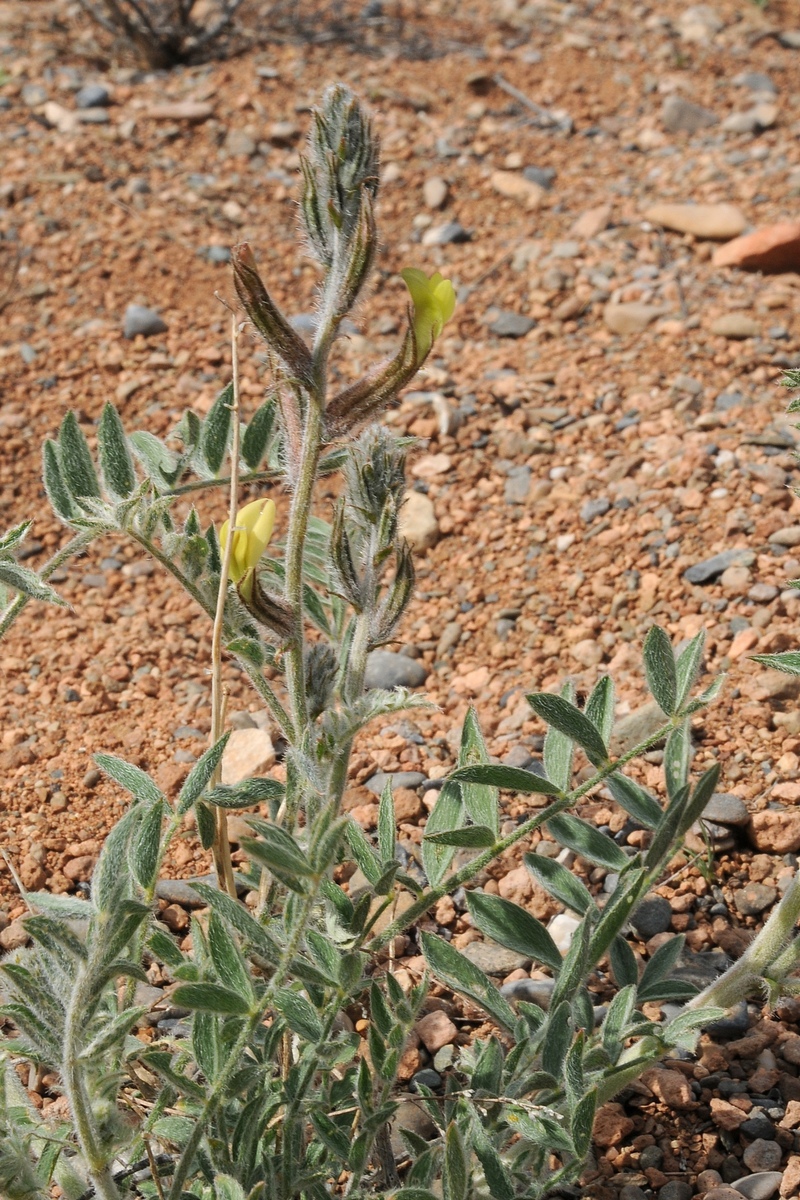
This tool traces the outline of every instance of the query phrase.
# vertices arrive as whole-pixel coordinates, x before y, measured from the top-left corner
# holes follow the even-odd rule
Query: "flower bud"
[[[271,298],[258,272],[253,254],[247,243],[243,243],[232,250],[235,287],[240,300],[250,319],[269,345],[282,361],[288,370],[300,383],[309,388],[313,386],[313,369],[311,355],[304,341],[289,323]]]
[[[453,317],[456,301],[455,292],[451,281],[443,278],[437,271],[429,279],[423,271],[415,268],[406,268],[400,273],[411,295],[413,306],[413,316],[412,321],[417,344],[419,366],[428,355],[436,338],[440,335],[444,326]]]
[[[255,568],[251,566],[237,584],[237,591],[240,599],[250,614],[261,624],[270,630],[283,642],[291,641],[294,631],[292,611],[286,601],[263,588],[256,574]]]
[[[260,560],[270,540],[273,529],[276,509],[274,501],[269,498],[250,502],[238,511],[234,528],[232,550],[230,561],[229,576],[231,581],[238,585],[245,574],[255,568]],[[229,532],[229,520],[225,520],[220,530],[220,546],[223,557],[226,551]]]

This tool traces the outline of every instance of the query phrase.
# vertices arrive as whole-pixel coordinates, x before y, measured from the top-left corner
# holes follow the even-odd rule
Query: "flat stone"
[[[502,196],[523,202],[527,208],[535,209],[539,207],[547,190],[536,182],[514,171],[497,170],[492,173],[490,180],[491,187]]]
[[[748,835],[752,845],[758,850],[776,854],[795,853],[800,849],[800,812],[785,808],[779,811],[769,809],[752,814],[748,831]]]
[[[567,912],[558,914],[551,919],[547,928],[560,953],[565,956],[569,949],[575,934],[581,923],[581,919],[573,914]]]
[[[252,729],[234,729],[231,733],[222,757],[222,782],[227,785],[234,785],[246,779],[264,775],[276,762],[276,753],[269,733],[259,728]]]
[[[504,976],[515,970],[529,966],[531,962],[531,957],[518,953],[487,939],[469,943],[462,951],[463,956],[487,974]]]
[[[737,548],[721,552],[691,566],[684,571],[683,576],[689,583],[702,585],[710,583],[719,577],[729,567],[737,565],[750,566],[755,562],[755,553],[751,550],[744,548]]]
[[[710,329],[713,334],[724,337],[730,340],[742,340],[760,335],[760,325],[752,318],[741,312],[733,312],[722,316],[713,321]]]
[[[736,237],[742,233],[747,223],[744,213],[736,206],[728,203],[710,204],[665,203],[656,204],[647,209],[644,216],[647,221],[677,232],[687,233],[701,239],[718,240],[726,240]]]
[[[447,182],[442,178],[437,176],[432,176],[425,180],[423,187],[423,197],[426,207],[434,211],[442,208],[445,204],[447,200],[449,190]]]
[[[511,311],[503,311],[489,324],[489,331],[496,336],[515,339],[522,338],[536,326],[536,320]]]
[[[430,1140],[436,1137],[438,1132],[437,1127],[426,1109],[418,1101],[410,1100],[401,1100],[390,1122],[390,1137],[392,1149],[397,1159],[407,1156],[408,1151],[400,1131],[405,1129],[425,1140]]]
[[[724,119],[721,125],[722,132],[735,133],[756,133],[770,128],[775,124],[778,114],[778,106],[770,102],[761,102],[745,112],[735,113]]]
[[[166,332],[168,327],[160,315],[153,310],[139,304],[131,304],[126,309],[123,326],[123,334],[125,338],[132,339],[138,335],[148,337]]]
[[[435,545],[439,538],[440,530],[433,503],[427,495],[412,489],[406,495],[400,512],[399,527],[400,535],[406,539],[414,550],[421,551],[428,549]]]
[[[787,48],[794,49],[800,49],[800,30],[784,30],[779,33],[778,38],[780,44]]]
[[[426,782],[426,777],[424,773],[417,771],[407,771],[387,772],[379,771],[365,781],[364,786],[370,791],[377,795],[382,793],[387,781],[391,778],[393,789],[416,789]]]
[[[605,515],[611,509],[611,503],[608,497],[598,497],[584,502],[580,510],[580,514],[581,520],[588,524],[596,519]]]
[[[769,93],[775,95],[779,92],[777,86],[771,77],[764,72],[754,71],[742,72],[731,81],[738,86],[759,94]]]
[[[636,301],[619,303],[611,302],[605,305],[603,312],[603,318],[606,325],[613,333],[623,336],[639,333],[643,331],[665,311],[661,308]]]
[[[670,133],[685,132],[693,134],[717,124],[718,119],[714,113],[707,109],[675,95],[666,98],[663,104],[661,117],[664,128]]]
[[[702,814],[703,820],[707,820],[731,827],[743,827],[748,824],[750,815],[745,803],[737,795],[722,793],[714,793]]]
[[[207,902],[192,888],[188,882],[183,880],[159,879],[157,883],[155,892],[156,898],[166,901],[168,905],[177,905],[185,909],[198,909],[207,907]]]
[[[669,929],[672,918],[672,910],[668,900],[655,894],[644,897],[631,916],[631,924],[641,939],[646,941],[660,933],[665,932]]]
[[[29,935],[24,926],[22,918],[16,918],[0,931],[0,947],[9,952],[20,948],[24,946],[31,940]]]
[[[212,104],[206,102],[186,101],[177,102],[166,102],[152,106],[143,113],[145,117],[156,120],[185,121],[191,123],[200,123],[210,118],[214,111]]]
[[[557,174],[555,168],[542,168],[534,166],[528,166],[523,169],[523,175],[525,179],[536,184],[546,190],[550,190],[552,187]]]
[[[423,685],[428,675],[428,670],[422,663],[403,654],[386,650],[374,650],[368,655],[365,677],[365,689],[379,688],[390,689],[400,687],[416,688]]]
[[[555,980],[542,978],[538,979],[524,978],[511,981],[503,985],[500,990],[504,997],[511,1000],[520,1000],[538,1004],[544,1010],[548,1010],[555,985]]]
[[[758,1138],[745,1149],[743,1155],[743,1161],[750,1171],[757,1173],[775,1171],[779,1168],[782,1157],[782,1150],[776,1141]]]
[[[734,903],[737,910],[742,916],[756,916],[773,905],[777,897],[777,888],[764,884],[751,882],[744,889],[738,889],[733,892]]]
[[[101,84],[89,84],[84,86],[76,93],[75,98],[76,108],[81,109],[104,108],[110,103],[110,96],[108,88]]]
[[[751,233],[735,239],[718,248],[713,254],[713,263],[717,266],[732,266],[747,270],[755,270],[767,273],[781,273],[800,270],[800,221],[786,221],[758,229]]]
[[[429,228],[422,237],[422,246],[437,246],[458,243],[469,242],[472,236],[458,221],[452,221],[441,225]]]
[[[415,1027],[416,1031],[429,1053],[434,1054],[444,1046],[452,1044],[458,1035],[458,1028],[445,1012],[438,1010],[427,1014],[417,1021]]]
[[[609,744],[609,749],[613,755],[618,756],[626,753],[634,747],[649,738],[665,724],[664,713],[654,700],[643,705],[616,721]]]
[[[504,489],[504,499],[507,504],[523,504],[529,498],[532,474],[531,468],[526,465],[511,468],[508,474]]]
[[[571,237],[589,240],[595,237],[609,227],[613,210],[611,204],[602,204],[586,211],[579,216],[570,228]]]
[[[735,1181],[733,1187],[749,1200],[770,1200],[776,1193],[781,1183],[782,1175],[781,1171],[770,1171],[768,1172],[761,1172],[749,1175]]]

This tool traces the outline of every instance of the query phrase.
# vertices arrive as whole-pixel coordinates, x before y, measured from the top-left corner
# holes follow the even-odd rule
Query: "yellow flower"
[[[230,561],[229,576],[232,582],[237,584],[248,571],[254,570],[262,556],[270,540],[274,524],[276,508],[273,499],[262,499],[250,502],[238,511],[234,528],[232,552]],[[220,544],[223,556],[226,550],[230,523],[227,519],[220,529]]]
[[[420,364],[428,354],[435,340],[440,334],[444,326],[451,318],[454,312],[456,301],[455,291],[450,280],[444,279],[438,271],[428,278],[424,271],[414,268],[406,268],[400,273],[410,293],[414,308],[413,327],[417,345],[418,359]]]

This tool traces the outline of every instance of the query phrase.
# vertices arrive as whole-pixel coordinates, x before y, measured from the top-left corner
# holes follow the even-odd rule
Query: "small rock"
[[[749,1175],[734,1181],[734,1189],[738,1191],[748,1200],[770,1200],[776,1193],[781,1183],[782,1175],[781,1171],[769,1171]]]
[[[709,110],[673,94],[665,99],[662,109],[662,123],[667,131],[672,133],[685,132],[693,134],[717,124],[717,116]]]
[[[422,245],[427,247],[445,245],[453,243],[462,243],[470,241],[472,236],[458,221],[452,221],[441,225],[429,228],[422,237]]]
[[[213,106],[206,102],[184,101],[166,102],[151,107],[144,112],[145,117],[156,120],[185,121],[191,123],[200,123],[210,118],[213,114]]]
[[[428,670],[421,662],[399,653],[385,650],[374,650],[368,655],[365,677],[365,689],[380,688],[390,689],[403,686],[414,688],[422,686],[427,678]]]
[[[758,323],[744,313],[734,312],[722,316],[714,320],[710,328],[713,334],[724,337],[730,340],[742,340],[760,335],[760,327]]]
[[[671,1180],[658,1190],[658,1200],[691,1200],[694,1193],[693,1187],[687,1182],[683,1180]],[[664,1100],[671,1107],[681,1107],[678,1105],[669,1104],[669,1101]],[[670,1072],[670,1074],[681,1074],[678,1072]],[[682,1080],[686,1084],[685,1078],[681,1076]]]
[[[747,224],[745,216],[737,206],[728,203],[710,204],[685,204],[664,202],[654,205],[647,209],[644,215],[647,221],[681,233],[688,233],[698,238],[713,240],[727,240],[736,237],[743,232]]]
[[[796,525],[782,528],[770,534],[768,540],[770,543],[790,547],[800,546],[800,525]]]
[[[729,392],[722,392],[716,397],[714,406],[716,411],[728,411],[743,404],[744,400],[744,396],[739,391],[733,391]]]
[[[611,501],[606,497],[599,497],[586,501],[582,506],[580,510],[580,516],[583,521],[588,524],[596,519],[605,515],[611,509]]]
[[[617,1145],[634,1130],[634,1121],[627,1116],[621,1104],[615,1103],[606,1103],[599,1110],[595,1118],[593,1133],[593,1139],[597,1145],[605,1148]]]
[[[507,504],[522,504],[526,502],[530,493],[532,472],[530,466],[524,465],[509,470],[504,489],[504,499]]]
[[[576,931],[581,926],[581,919],[573,914],[565,912],[557,915],[552,918],[547,928],[560,953],[565,956],[569,949]]]
[[[545,1010],[549,1008],[550,1002],[555,985],[555,980],[543,978],[539,979],[525,978],[511,981],[503,985],[500,990],[504,997],[511,1000],[520,1000],[535,1003]]]
[[[742,1193],[727,1185],[722,1185],[714,1187],[705,1193],[704,1200],[741,1200]]]
[[[416,1031],[429,1053],[434,1054],[444,1046],[454,1042],[458,1034],[457,1027],[444,1011],[434,1011],[422,1017],[415,1025]]]
[[[230,129],[225,140],[224,148],[227,154],[232,157],[252,157],[257,151],[257,141],[245,129]]]
[[[782,273],[800,270],[800,221],[787,221],[758,229],[751,233],[735,239],[718,248],[713,255],[714,266],[732,266],[747,270],[755,270],[767,273]]]
[[[745,596],[752,582],[752,574],[748,568],[743,566],[730,566],[722,574],[719,581],[726,596],[736,597]]]
[[[409,543],[414,550],[421,551],[434,547],[439,538],[439,524],[435,514],[433,502],[423,493],[411,489],[406,495],[400,513],[399,532]]]
[[[164,925],[172,932],[177,934],[185,932],[189,928],[190,919],[188,914],[181,905],[174,904],[170,904],[161,912],[159,918]]]
[[[62,868],[64,876],[72,882],[84,882],[91,879],[92,873],[97,860],[97,855],[80,855],[67,861]]]
[[[531,957],[516,952],[487,939],[487,940],[470,942],[462,951],[463,956],[488,975],[505,976],[517,969],[530,967]]]
[[[743,801],[737,795],[722,793],[714,793],[702,814],[703,818],[722,825],[734,827],[745,827],[749,820],[749,812]]]
[[[732,82],[738,86],[762,95],[769,94],[776,95],[779,90],[770,76],[762,72],[751,71],[742,73],[733,78]]]
[[[780,1166],[782,1155],[781,1147],[774,1140],[756,1139],[743,1152],[743,1162],[751,1172],[769,1172],[776,1171]]]
[[[489,324],[489,331],[496,336],[517,339],[523,337],[535,327],[537,321],[521,314],[509,311],[503,311]]]
[[[437,1136],[438,1129],[427,1111],[420,1102],[409,1100],[401,1100],[390,1122],[392,1150],[397,1158],[407,1157],[407,1148],[400,1131],[405,1128],[410,1132],[425,1140],[430,1140]]]
[[[43,114],[47,123],[62,133],[70,133],[75,131],[79,122],[78,114],[53,101],[49,101],[44,105]]]
[[[663,309],[637,301],[620,303],[610,302],[604,306],[603,315],[606,326],[615,334],[623,336],[639,333],[645,330],[655,319],[663,314]]]
[[[616,722],[609,744],[609,751],[616,756],[623,755],[641,742],[652,736],[664,723],[664,714],[656,702],[651,701],[636,709]]]
[[[432,176],[425,180],[423,187],[423,197],[426,207],[434,211],[442,208],[445,204],[447,200],[449,191],[447,182],[443,178],[436,176]]]
[[[27,83],[22,86],[20,95],[24,104],[31,108],[39,107],[47,102],[47,91],[43,86],[35,83]]]
[[[110,95],[108,90],[104,85],[98,84],[89,84],[81,88],[76,94],[75,98],[76,108],[81,109],[103,108],[107,107],[110,101]]]
[[[270,735],[263,729],[233,729],[222,756],[221,775],[223,784],[234,785],[244,780],[266,774],[276,761],[276,753]]]
[[[598,665],[603,661],[604,653],[602,646],[593,638],[586,638],[580,640],[570,647],[570,653],[573,659],[583,667],[590,668]]]
[[[744,916],[756,916],[773,905],[777,897],[777,891],[774,887],[759,883],[749,883],[745,888],[734,890],[733,895],[734,903],[739,913]]]
[[[631,924],[640,938],[645,941],[669,929],[672,918],[672,909],[668,900],[655,894],[644,897],[631,916]]]
[[[179,905],[182,909],[198,909],[206,907],[207,902],[192,888],[188,882],[182,880],[158,879],[155,892],[156,898],[166,901],[169,907]]]
[[[613,209],[610,204],[603,204],[588,210],[580,215],[570,228],[571,237],[589,240],[595,237],[609,226]]]
[[[415,1073],[412,1079],[410,1087],[412,1091],[417,1091],[421,1085],[432,1090],[441,1086],[442,1082],[441,1076],[434,1070],[430,1068],[425,1068]]]
[[[691,566],[684,571],[683,576],[689,583],[701,585],[710,583],[719,577],[728,568],[735,565],[750,566],[755,562],[755,553],[751,550],[743,548],[724,551]]]
[[[22,918],[17,918],[4,929],[0,933],[0,947],[7,951],[16,950],[26,945],[31,939],[24,927]]]
[[[688,42],[703,43],[711,41],[724,27],[724,22],[714,8],[706,4],[698,4],[690,7],[681,12],[677,20],[678,29],[683,40]]]
[[[778,106],[770,102],[764,102],[756,105],[745,112],[735,113],[724,119],[721,126],[722,132],[735,133],[756,133],[770,128],[775,124],[778,114]]]
[[[800,30],[783,30],[778,35],[778,40],[782,46],[792,49],[800,49]]]
[[[400,771],[388,773],[379,771],[366,780],[364,786],[377,796],[382,793],[388,779],[391,778],[393,789],[413,790],[419,787],[426,782],[426,776],[420,771]]]
[[[528,209],[534,209],[540,206],[545,194],[545,188],[538,183],[514,171],[497,170],[493,172],[490,178],[490,183],[493,189],[504,197],[523,201]]]
[[[795,853],[800,850],[800,811],[784,809],[778,811],[769,809],[751,815],[748,837],[755,849],[776,854]]]
[[[168,327],[159,314],[143,305],[131,304],[126,309],[123,327],[124,338],[131,339],[139,335],[147,337],[166,332]]]

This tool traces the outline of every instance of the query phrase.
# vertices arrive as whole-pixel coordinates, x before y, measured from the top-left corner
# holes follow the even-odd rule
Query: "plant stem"
[[[301,738],[308,723],[308,713],[305,682],[305,648],[303,586],[303,557],[322,434],[322,405],[319,396],[309,396],[298,476],[291,504],[285,559],[285,595],[292,612],[293,629],[290,646],[286,656],[286,675],[291,714],[297,738]]]
[[[223,735],[222,638],[225,622],[225,609],[228,591],[229,575],[235,537],[238,497],[238,480],[240,445],[238,345],[236,317],[232,315],[231,332],[232,360],[232,396],[231,413],[232,431],[229,515],[229,532],[222,560],[211,646],[212,671],[211,676],[212,684],[210,745],[214,746]],[[228,837],[227,812],[220,806],[214,806],[215,833],[212,851],[218,886],[235,900],[237,896]],[[216,769],[210,781],[212,787],[219,783],[221,775],[221,763]]]
[[[89,546],[96,536],[100,536],[96,530],[81,532],[62,547],[48,560],[39,573],[41,580],[47,580],[65,562],[70,558],[80,553]],[[0,639],[4,636],[31,598],[25,594],[19,593],[10,603],[0,616]]]

